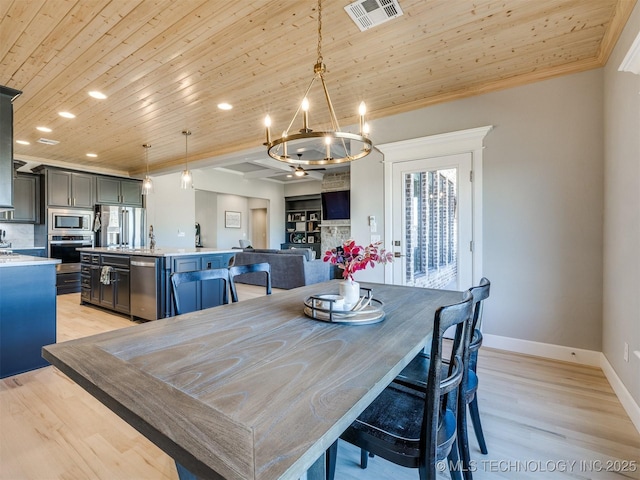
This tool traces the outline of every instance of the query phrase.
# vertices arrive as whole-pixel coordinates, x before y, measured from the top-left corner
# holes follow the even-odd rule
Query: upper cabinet
[[[0,210],[13,208],[13,137],[13,100],[19,96],[22,92],[5,86],[0,85]]]
[[[95,204],[104,204],[138,206],[143,206],[142,191],[142,182],[138,180],[114,177],[97,174],[90,174],[43,165],[33,168],[34,172],[44,174],[43,179],[45,190],[46,207],[72,207],[93,209]]]
[[[53,206],[93,208],[94,202],[94,175],[73,172],[49,169],[47,173],[47,198],[49,206]]]
[[[97,176],[96,180],[97,192],[97,203],[102,204],[110,204],[138,206],[143,206],[141,182],[138,180],[133,180],[111,177]]]
[[[37,175],[18,173],[14,181],[14,210],[8,211],[0,214],[0,222],[40,223],[40,177]]]

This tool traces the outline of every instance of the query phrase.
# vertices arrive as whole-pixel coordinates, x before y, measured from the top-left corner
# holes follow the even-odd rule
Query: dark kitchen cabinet
[[[9,209],[13,208],[13,173],[14,169],[13,152],[13,102],[22,92],[9,87],[0,85],[0,210]]]
[[[129,256],[123,255],[114,255],[81,253],[81,266],[82,282],[81,301],[126,314],[130,314],[130,279]],[[111,267],[109,284],[102,283],[101,278],[103,267]]]
[[[187,312],[209,308],[222,304],[222,297],[225,284],[222,280],[211,280],[204,282],[192,282],[181,284],[179,287],[181,310],[186,313]],[[217,268],[226,268],[228,265],[229,256],[217,254],[217,255],[173,257],[172,272],[181,272]]]
[[[103,176],[97,176],[96,181],[97,203],[102,204],[111,204],[137,206],[142,206],[142,181]]]
[[[50,206],[93,208],[94,202],[94,175],[59,170],[49,169],[47,173],[47,204]]]
[[[37,175],[19,173],[14,180],[14,210],[4,212],[0,214],[0,222],[30,223],[40,223],[40,177]]]

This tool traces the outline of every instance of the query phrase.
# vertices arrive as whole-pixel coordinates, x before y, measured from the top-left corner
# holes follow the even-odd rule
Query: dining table
[[[431,339],[434,314],[438,307],[461,301],[463,292],[360,282],[371,294],[385,314],[380,322],[365,324],[319,320],[304,314],[304,300],[314,295],[338,293],[340,280],[332,280],[216,307],[43,347],[43,357],[176,460],[181,477],[238,480],[296,479],[306,476],[310,480],[324,480],[325,451]]]

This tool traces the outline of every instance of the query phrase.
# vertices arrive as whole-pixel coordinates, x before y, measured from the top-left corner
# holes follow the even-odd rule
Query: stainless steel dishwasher
[[[158,319],[159,312],[158,279],[158,265],[159,259],[154,257],[132,256],[130,260],[130,277],[131,281],[130,288],[131,316],[149,320],[154,320]]]

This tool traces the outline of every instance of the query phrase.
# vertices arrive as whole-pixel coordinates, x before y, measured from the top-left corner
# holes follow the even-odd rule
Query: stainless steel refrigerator
[[[104,205],[97,205],[95,214],[94,229],[96,236],[95,242],[96,246],[105,247],[115,247],[140,248],[146,246],[145,216],[145,209],[140,207],[131,207]]]

